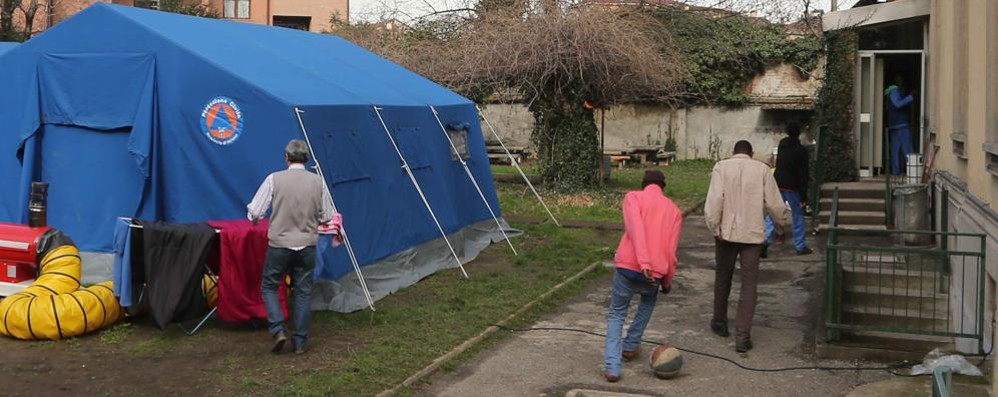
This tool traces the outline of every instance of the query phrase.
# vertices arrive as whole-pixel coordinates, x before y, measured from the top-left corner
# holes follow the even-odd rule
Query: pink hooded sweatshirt
[[[675,274],[677,262],[677,250],[682,224],[682,214],[679,208],[664,194],[659,186],[653,184],[647,186],[644,190],[629,192],[625,197],[622,206],[625,230],[616,252],[615,259],[616,267],[641,272],[645,269],[651,269],[655,278],[662,278],[664,286],[669,286]]]

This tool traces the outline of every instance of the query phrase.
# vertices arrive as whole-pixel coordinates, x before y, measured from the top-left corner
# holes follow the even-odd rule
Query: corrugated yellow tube
[[[0,326],[0,334],[20,339],[30,340],[45,339],[55,340],[80,335],[106,327],[118,321],[123,314],[111,288],[112,282],[107,282],[80,289],[81,266],[79,252],[75,246],[67,244],[56,248],[45,254],[41,262],[40,275],[32,285],[19,292],[0,301],[0,315],[2,319]]]

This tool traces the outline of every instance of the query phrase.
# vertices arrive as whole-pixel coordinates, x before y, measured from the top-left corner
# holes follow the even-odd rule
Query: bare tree
[[[404,34],[386,32],[378,23],[334,24],[334,32],[480,102],[495,100],[525,102],[536,119],[532,138],[539,154],[544,178],[555,187],[570,190],[597,186],[598,167],[601,157],[592,110],[623,102],[653,101],[677,104],[699,93],[686,93],[683,81],[688,72],[667,28],[646,8],[663,6],[661,2],[620,0],[620,4],[594,3],[590,0],[480,0],[472,5],[438,10],[427,0],[423,2],[425,13],[417,18],[399,10],[397,0],[391,0],[397,2],[374,11],[378,18],[405,19],[410,24]],[[725,10],[668,3],[669,7],[714,13],[720,18],[731,16],[744,17],[753,5],[770,5],[764,10],[770,18],[776,10],[803,15],[808,14],[810,0],[701,0],[708,7],[730,7]]]
[[[444,40],[426,40],[413,44],[414,48],[400,62],[445,85],[480,101],[510,92],[526,102],[536,121],[532,137],[540,155],[541,169],[547,183],[564,190],[584,189],[598,185],[599,148],[593,109],[625,101],[668,100],[676,94],[683,71],[667,34],[653,20],[643,13],[592,7],[566,6],[548,1],[532,6],[509,1],[510,8],[486,12],[464,26],[459,34]]]

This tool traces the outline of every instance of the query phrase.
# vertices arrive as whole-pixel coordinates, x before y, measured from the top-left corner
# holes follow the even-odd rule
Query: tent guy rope
[[[529,180],[511,153],[497,133],[491,122],[487,118],[482,111],[476,104],[476,108],[480,116],[485,122],[494,136],[500,144],[509,158],[511,163],[517,170],[552,220],[557,226],[561,227],[561,225],[552,213],[533,185]]]
[[[452,244],[446,234],[421,188],[412,171],[408,163],[397,144],[382,116],[381,112],[382,108],[375,106],[373,108],[382,126],[393,146],[402,163],[402,167],[406,172],[431,216],[439,231],[444,239],[464,277],[469,278],[468,274],[463,265]]]
[[[347,252],[353,267],[358,276],[359,281],[363,290],[366,299],[372,311],[376,311],[373,300],[355,255],[345,227],[341,227],[341,232]],[[311,144],[307,130],[300,115],[305,112],[295,106],[294,110],[302,132],[304,136],[310,152],[316,165],[316,169],[324,184],[327,184],[324,174]],[[329,198],[334,212],[338,212],[335,202],[332,197],[331,190],[328,185],[326,191],[330,195]]]
[[[458,150],[443,124],[435,107],[431,105],[430,108],[443,134],[447,139],[456,156],[486,207],[495,221],[497,226],[507,242],[513,253],[518,256],[518,254],[504,228],[493,209],[486,198],[480,186],[470,170],[469,166]]]

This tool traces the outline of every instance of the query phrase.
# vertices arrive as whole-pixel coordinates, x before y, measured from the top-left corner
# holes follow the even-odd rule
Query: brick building
[[[323,32],[329,30],[331,16],[338,15],[342,20],[349,17],[349,0],[204,0],[209,6],[217,11],[223,18],[244,22],[280,26],[315,32]],[[135,6],[135,0],[41,0],[42,4],[35,16],[31,34],[36,34],[62,21],[94,3],[104,2],[131,6]],[[24,16],[18,10],[15,14],[15,26],[22,31],[24,26]],[[153,7],[158,4],[158,0],[152,0]]]

